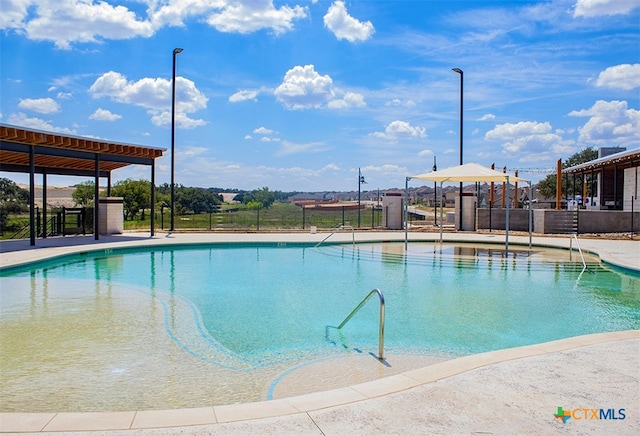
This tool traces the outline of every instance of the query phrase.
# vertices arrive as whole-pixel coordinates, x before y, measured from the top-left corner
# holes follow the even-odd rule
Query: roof
[[[152,165],[155,158],[161,157],[166,149],[139,145],[112,142],[94,138],[79,137],[50,132],[34,130],[26,128],[0,124],[0,171],[19,172],[30,173],[30,151],[34,150],[35,172],[40,173],[64,175],[91,176],[95,175],[95,166],[96,156],[99,156],[99,172],[101,177],[105,177],[112,171],[133,164]]]
[[[623,165],[627,167],[633,166],[634,161],[636,166],[640,165],[640,148],[635,149],[629,150],[613,154],[587,162],[567,168],[562,170],[563,173],[580,173],[588,171],[597,170],[608,166]]]
[[[528,182],[528,180],[488,168],[475,163],[470,163],[461,165],[410,177],[410,178],[440,182]]]

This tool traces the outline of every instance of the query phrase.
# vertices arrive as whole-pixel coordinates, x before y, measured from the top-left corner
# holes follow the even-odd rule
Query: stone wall
[[[533,209],[533,232],[546,234],[567,233],[573,233],[577,229],[577,233],[619,233],[632,231],[632,221],[634,232],[640,232],[640,210],[633,213],[633,221],[631,212],[617,211],[581,210],[575,211],[540,209]],[[478,229],[505,230],[505,209],[478,209]],[[510,231],[529,231],[528,221],[529,213],[528,209],[509,209]],[[489,221],[489,214],[491,210],[491,221]]]

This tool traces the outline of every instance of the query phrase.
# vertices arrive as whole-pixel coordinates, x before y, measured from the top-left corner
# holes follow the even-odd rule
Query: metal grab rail
[[[352,244],[355,245],[355,230],[353,226],[350,226],[340,225],[336,227],[333,228],[336,229],[332,232],[326,237],[315,245],[314,248],[316,248],[326,241],[327,240],[336,233],[337,230],[347,229],[351,229],[352,231]]]
[[[583,266],[584,269],[588,268],[587,267],[578,239],[576,234],[575,233],[571,235],[570,242],[570,261],[571,259],[571,254],[573,250],[573,239],[575,239],[579,254],[580,254]]]
[[[570,241],[570,260],[572,260],[573,243],[573,239],[575,239],[579,254],[580,254],[583,266],[583,268],[578,277],[575,285],[577,286],[582,276],[587,269],[587,267],[577,236],[574,232],[571,236]]]
[[[378,359],[383,361],[384,335],[385,307],[384,294],[377,288],[373,288],[367,295],[347,316],[338,326],[337,329],[340,330],[361,308],[371,297],[373,294],[377,293],[380,301],[380,308],[379,331],[379,348]]]

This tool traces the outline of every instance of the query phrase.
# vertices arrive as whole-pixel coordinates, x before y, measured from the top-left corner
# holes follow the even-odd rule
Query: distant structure
[[[562,173],[569,179],[572,175],[572,179],[565,182],[574,185],[574,192],[580,192],[580,186],[583,186],[581,200],[584,209],[595,210],[640,211],[639,187],[640,163],[640,148],[629,150],[618,147],[600,148],[597,159],[564,169]]]

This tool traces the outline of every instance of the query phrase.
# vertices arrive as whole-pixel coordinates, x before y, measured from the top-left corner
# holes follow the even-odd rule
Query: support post
[[[561,210],[562,185],[562,161],[560,158],[557,162],[556,171],[556,210]]]
[[[94,239],[99,241],[99,190],[100,158],[99,153],[95,153],[94,172],[94,212],[93,216],[94,228]]]
[[[44,230],[42,234],[42,238],[47,238],[47,182],[47,172],[45,167],[42,174],[43,180],[43,218]]]
[[[155,158],[151,165],[151,182],[150,207],[150,237],[154,237],[155,233]],[[110,173],[109,171],[109,181],[110,179]]]
[[[30,245],[35,246],[36,233],[35,226],[35,153],[34,146],[31,145],[29,155],[30,174],[29,178],[30,204],[29,210],[30,208]]]

